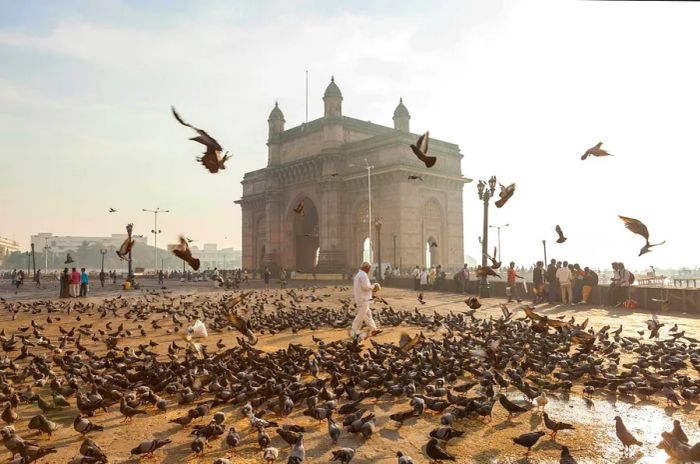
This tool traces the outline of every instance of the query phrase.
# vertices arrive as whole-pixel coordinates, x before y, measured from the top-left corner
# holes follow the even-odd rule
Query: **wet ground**
[[[659,395],[642,402],[636,397],[594,395],[592,399],[583,399],[580,385],[576,385],[569,395],[551,395],[545,410],[552,418],[573,424],[576,430],[560,432],[555,441],[544,435],[527,459],[523,457],[523,448],[513,444],[511,438],[528,431],[545,430],[541,416],[534,408],[510,420],[498,402],[494,407],[492,421],[466,420],[457,423],[456,428],[466,432],[464,438],[452,439],[446,447],[462,463],[558,463],[561,445],[568,446],[579,463],[658,464],[667,462],[665,453],[656,448],[662,430],[671,430],[673,418],[680,420],[692,444],[700,440],[698,403],[669,408]],[[227,426],[234,424],[242,434],[243,444],[233,453],[225,452],[218,439],[202,458],[194,458],[190,450],[190,430],[167,422],[186,411],[187,407],[178,405],[169,397],[169,409],[164,414],[150,410],[146,416],[137,416],[131,424],[122,425],[117,406],[91,419],[107,429],[91,435],[105,450],[113,463],[131,463],[129,450],[142,440],[154,437],[169,437],[174,442],[160,450],[151,462],[172,463],[212,463],[216,457],[230,456],[233,463],[260,463],[262,459],[254,434],[247,435],[249,427],[237,408],[228,405],[222,409],[228,416]],[[395,464],[398,449],[409,455],[418,463],[430,462],[422,453],[429,433],[439,422],[439,415],[427,414],[399,428],[388,417],[391,413],[408,408],[408,399],[402,397],[397,400],[383,399],[376,403],[371,400],[364,401],[377,417],[377,433],[366,441],[343,432],[337,445],[332,445],[328,439],[326,425],[303,415],[296,409],[290,417],[279,419],[283,423],[297,423],[311,428],[305,435],[308,462],[328,462],[332,448],[351,447],[358,450],[352,463]],[[623,335],[637,335],[635,331],[644,330],[651,313],[579,306],[571,307],[552,307],[538,306],[538,312],[552,316],[566,315],[580,321],[588,317],[594,329],[610,324],[612,330],[623,324]],[[446,293],[425,293],[426,305],[417,304],[415,292],[384,288],[382,294],[395,308],[430,312],[465,311],[464,296]],[[81,440],[71,426],[77,412],[74,406],[62,410],[49,412],[46,416],[64,426],[50,439],[38,439],[42,445],[57,446],[59,451],[40,462],[65,463],[76,454]],[[292,342],[312,346],[312,335],[326,341],[347,337],[347,330],[323,329],[317,331],[285,332],[271,336],[262,334],[257,349],[276,350]],[[661,331],[662,339],[674,322],[691,337],[700,336],[700,318],[686,314],[661,314],[659,318],[667,324]],[[613,417],[620,415],[628,428],[645,445],[633,449],[631,456],[623,456],[615,431]],[[58,337],[58,324],[65,328],[86,323],[101,327],[107,322],[86,314],[78,321],[73,313],[58,315],[62,319],[47,326],[45,333],[51,338]],[[8,336],[32,319],[45,324],[46,312],[36,315],[20,312],[14,322],[0,302],[0,323]],[[349,296],[349,290],[329,287],[317,292],[331,295],[310,306],[337,307],[339,298]],[[21,418],[16,427],[21,436],[32,436],[25,428],[28,418],[39,412],[34,404],[19,406]],[[179,336],[162,331],[147,336],[161,344],[154,350],[162,354],[171,340],[181,341]],[[235,345],[235,331],[212,335],[205,342],[213,353],[219,337],[229,348]],[[478,317],[500,316],[499,300],[482,300],[484,307],[477,312]],[[388,329],[377,337],[377,341],[398,341],[400,331],[417,332],[412,326]],[[212,287],[186,288],[192,301],[214,296]],[[286,462],[288,447],[272,432],[273,445],[280,448],[280,462]],[[519,404],[526,404],[520,392],[509,388],[508,397]],[[126,339],[125,344],[135,345],[148,342],[136,334]],[[82,339],[89,348],[104,351],[104,344],[91,344]],[[143,298],[139,292],[130,292],[128,298]],[[7,459],[10,455],[2,448],[0,459]],[[688,372],[695,379],[698,374],[691,368]],[[127,328],[135,328],[135,323],[127,321]],[[51,398],[47,389],[41,395]]]

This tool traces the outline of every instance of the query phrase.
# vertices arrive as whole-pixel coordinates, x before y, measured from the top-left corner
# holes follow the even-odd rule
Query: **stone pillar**
[[[282,243],[281,210],[281,194],[280,190],[269,186],[265,198],[265,220],[267,225],[265,241],[266,245],[265,256],[263,256],[263,264],[269,267],[273,275],[277,275],[280,268],[280,263]]]
[[[321,182],[321,199],[319,223],[319,227],[320,239],[319,243],[320,249],[318,267],[318,272],[342,272],[345,268],[345,248],[342,244],[342,237],[346,235],[341,229],[342,219],[342,181],[336,178],[331,178]]]
[[[253,260],[254,252],[253,248],[254,244],[253,235],[253,213],[250,207],[243,201],[239,200],[242,210],[242,258],[241,262],[243,268],[252,269],[254,264]]]

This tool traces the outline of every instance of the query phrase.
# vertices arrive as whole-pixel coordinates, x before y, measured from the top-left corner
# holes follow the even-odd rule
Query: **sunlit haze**
[[[691,2],[595,2],[558,0],[407,2],[350,2],[328,1],[235,2],[222,1],[148,2],[108,0],[95,2],[0,2],[0,156],[1,236],[18,240],[26,250],[31,234],[106,235],[123,232],[126,222],[135,222],[135,233],[147,234],[153,227],[153,216],[140,210],[159,207],[173,211],[159,217],[159,247],[185,233],[201,242],[241,248],[240,182],[244,173],[267,166],[267,117],[277,100],[290,129],[305,121],[305,70],[309,72],[309,120],[323,116],[322,94],[332,74],[343,93],[343,114],[392,127],[392,113],[401,96],[411,115],[411,132],[431,131],[431,137],[459,144],[464,176],[476,180],[496,175],[503,184],[517,183],[516,193],[503,209],[490,208],[491,225],[511,224],[501,232],[503,259],[527,266],[543,257],[542,240],[547,239],[548,256],[605,268],[612,261],[624,261],[629,268],[697,266],[700,256],[694,242],[697,205],[694,183],[697,175],[700,63],[697,59],[699,3]],[[173,120],[169,107],[173,104],[188,121],[212,134],[233,155],[225,171],[213,176],[194,160],[202,146],[188,140],[193,134]],[[482,212],[475,182],[464,187],[464,253],[479,259]],[[625,229],[617,214],[641,219],[649,227],[652,242],[668,241],[645,256],[637,257],[644,240]],[[614,157],[580,160],[584,151],[601,140]],[[555,224],[560,224],[569,240],[561,246],[556,243]],[[494,229],[489,243],[497,243]]]

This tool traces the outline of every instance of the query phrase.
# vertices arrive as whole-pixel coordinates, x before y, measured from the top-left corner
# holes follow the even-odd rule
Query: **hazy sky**
[[[152,230],[152,217],[141,208],[170,208],[172,213],[160,216],[161,243],[173,241],[180,231],[200,241],[240,248],[240,207],[232,202],[240,197],[242,173],[266,166],[267,117],[277,99],[291,128],[304,120],[304,70],[309,69],[309,119],[323,115],[322,94],[332,74],[344,94],[343,113],[390,126],[393,109],[402,96],[411,114],[412,132],[430,130],[433,137],[460,144],[464,176],[477,179],[495,174],[504,183],[517,182],[517,193],[502,210],[491,209],[492,224],[512,224],[502,232],[503,258],[528,265],[542,256],[541,239],[547,239],[549,257],[567,258],[585,265],[606,266],[613,260],[624,260],[630,267],[699,265],[700,251],[695,243],[698,203],[694,184],[698,177],[700,106],[700,3],[688,2],[594,2],[561,0],[477,1],[404,2],[290,1],[268,2],[194,1],[0,1],[0,234],[28,246],[29,235],[41,231],[73,235],[104,235],[122,231],[125,222],[135,221],[137,234]],[[192,134],[173,120],[168,108],[173,103],[189,122],[209,130],[234,155],[225,171],[213,176],[194,161],[200,146],[187,140]],[[473,183],[464,191],[465,253],[478,257],[482,209]],[[668,240],[667,244],[638,259],[643,239],[625,230],[617,214],[641,218],[650,228],[652,241]],[[580,161],[582,152],[600,140],[615,157]],[[554,225],[561,224],[570,241],[555,247]],[[121,212],[109,215],[109,206]]]

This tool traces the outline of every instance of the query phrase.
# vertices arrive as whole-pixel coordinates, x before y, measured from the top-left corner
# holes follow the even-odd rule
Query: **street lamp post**
[[[483,205],[484,209],[483,214],[483,227],[482,250],[482,268],[487,268],[488,230],[488,211],[489,201],[494,194],[497,181],[495,176],[491,176],[488,183],[480,180],[477,185],[479,199],[483,201]],[[482,272],[479,290],[479,296],[482,298],[491,296],[487,277],[485,272]]]
[[[498,260],[500,263],[501,259],[501,241],[500,236],[501,228],[504,228],[509,226],[509,224],[508,223],[500,226],[495,226],[491,225],[488,227],[497,229],[497,233],[498,239],[497,237],[498,245]],[[495,260],[496,256],[494,256]]]
[[[368,163],[367,159],[364,158],[365,164],[364,168],[367,169],[368,193],[368,229],[369,251],[368,249],[369,257],[369,261],[371,265],[372,259],[372,239],[371,241],[372,224],[371,220],[372,216],[372,209],[371,186],[371,171],[374,167]],[[351,163],[348,165],[356,167],[362,167]]]
[[[546,240],[542,240],[543,247],[544,251],[544,260],[545,268],[547,265],[547,255],[546,244]]]
[[[375,226],[377,230],[377,249],[378,271],[378,280],[380,283],[383,282],[382,274],[381,249],[381,234],[382,218],[378,217],[375,221]]]
[[[27,270],[28,268],[27,274],[27,278],[29,278],[30,272],[30,263],[31,253],[28,251],[24,253],[27,255],[28,262],[27,263]]]
[[[101,259],[101,272],[104,273],[104,264],[105,256],[108,251],[109,250],[104,249],[100,249],[100,252],[102,256]]]
[[[169,213],[169,210],[162,210],[161,211],[159,207],[154,210],[143,209],[141,211],[154,213],[154,229],[151,231],[154,235],[154,250],[155,254],[154,261],[154,272],[158,273],[157,272],[158,267],[157,265],[158,259],[157,238],[158,234],[163,232],[157,228],[157,219],[158,213]]]
[[[128,257],[128,270],[127,281],[134,283],[133,282],[132,257],[132,252],[130,249]],[[128,238],[131,239],[132,235],[133,227],[133,223],[129,223],[128,225],[127,223],[126,229],[128,234]]]
[[[45,257],[45,274],[48,274],[48,252],[50,249],[50,247],[48,245],[48,238],[45,237],[45,247],[42,249],[44,249]]]

